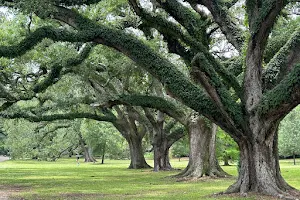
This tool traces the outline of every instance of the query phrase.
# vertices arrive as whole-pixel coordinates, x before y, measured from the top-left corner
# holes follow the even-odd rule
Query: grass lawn
[[[242,198],[237,196],[212,196],[212,194],[225,190],[228,186],[234,182],[235,177],[222,179],[204,179],[199,181],[181,182],[176,182],[176,180],[168,177],[177,173],[179,171],[163,172],[156,173],[150,170],[128,170],[129,161],[106,160],[106,164],[81,163],[78,167],[75,159],[61,159],[55,162],[47,162],[27,160],[11,161],[0,162],[0,199],[73,199],[148,199],[240,199],[269,199],[266,197],[262,197],[251,196],[246,198]],[[291,160],[282,160],[281,165],[282,173],[287,182],[298,189],[300,189],[300,160],[298,160],[299,165],[294,166]],[[177,161],[179,160],[172,160],[173,167],[182,169],[187,165],[187,160]],[[236,176],[236,166],[223,167],[229,173]],[[147,163],[153,164],[151,160]]]

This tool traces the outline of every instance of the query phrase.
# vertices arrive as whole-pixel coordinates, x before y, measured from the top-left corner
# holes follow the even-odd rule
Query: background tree
[[[216,135],[217,139],[217,145],[216,143],[217,149],[217,156],[219,160],[223,160],[224,164],[224,166],[230,166],[229,161],[237,161],[239,158],[239,153],[238,146],[234,140],[226,133],[221,129],[219,127]]]
[[[300,107],[298,106],[284,118],[279,127],[279,138],[278,136],[279,144],[279,155],[283,156],[284,157],[293,156],[294,161],[294,165],[296,164],[295,157],[296,155],[300,155]]]
[[[179,162],[182,157],[188,157],[189,155],[189,144],[188,140],[189,141],[187,136],[185,136],[179,140],[177,142],[176,141],[172,147],[171,152],[173,157],[179,158]]]
[[[98,122],[94,120],[84,119],[81,128],[82,133],[89,146],[91,147],[94,155],[99,155],[101,158],[101,163],[104,164],[105,157],[112,159],[126,159],[130,158],[128,146],[124,142],[124,138],[122,138],[119,132],[115,128],[112,124],[103,122]]]

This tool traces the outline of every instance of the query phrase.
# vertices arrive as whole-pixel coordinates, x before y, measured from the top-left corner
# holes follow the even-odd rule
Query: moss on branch
[[[218,97],[221,102],[223,106],[217,104],[219,102],[215,102],[219,107],[221,109],[225,109],[225,110],[229,115],[237,124],[241,125],[243,120],[241,107],[234,101],[230,94],[229,90],[225,87],[214,69],[203,54],[197,54],[197,55],[194,59],[194,63],[193,65],[203,73],[204,73],[207,78],[208,78],[208,82],[217,93]],[[210,94],[211,91],[206,91]],[[209,87],[205,89],[209,90]],[[211,98],[214,99],[214,97]],[[219,100],[214,100],[217,101]]]
[[[249,22],[250,32],[252,36],[256,35],[261,28],[268,31],[266,33],[270,30],[273,25],[276,18],[279,14],[282,9],[288,2],[289,1],[284,0],[267,0],[259,1],[247,0],[246,3],[247,11]]]
[[[278,85],[271,90],[266,93],[263,97],[259,105],[258,106],[258,110],[261,115],[270,115],[271,112],[273,114],[271,115],[276,115],[277,111],[280,116],[284,116],[285,115],[294,107],[300,103],[300,63],[293,68],[293,69],[289,74],[289,75],[282,80]]]
[[[298,53],[300,49],[299,47],[300,43],[300,29],[299,29],[294,32],[294,33],[289,40],[277,53],[271,60],[266,67],[266,69],[263,74],[264,85],[265,89],[273,88],[274,85],[280,82],[283,78],[292,68],[294,64],[293,59],[297,59],[299,57]],[[292,56],[288,56],[292,54],[295,54]]]
[[[108,102],[108,106],[111,107],[115,105],[124,104],[126,105],[137,106],[152,108],[159,110],[167,114],[173,118],[182,122],[183,122],[185,117],[185,112],[180,108],[166,99],[160,97],[145,95],[122,95],[116,100]]]
[[[208,26],[210,22],[205,18],[201,18],[201,16],[191,10],[187,7],[183,6],[182,4],[175,0],[169,0],[167,1],[159,1],[159,2],[164,9],[176,20],[185,28],[190,35],[199,41],[206,46],[210,45],[209,44],[209,43],[206,32]]]
[[[0,46],[0,57],[14,58],[15,57],[20,56],[24,54],[35,46],[44,39],[47,38],[51,39],[54,41],[58,41],[79,42],[88,42],[92,40],[94,38],[95,34],[88,31],[79,33],[77,32],[72,32],[61,29],[55,29],[52,27],[45,26],[47,27],[43,27],[39,28],[30,34],[25,38],[18,44],[10,46]]]
[[[45,115],[41,114],[42,115],[36,115],[19,111],[21,112],[11,113],[0,113],[0,116],[4,118],[13,119],[23,118],[33,122],[51,121],[62,120],[73,120],[78,118],[82,118],[93,119],[97,121],[102,121],[113,122],[116,120],[115,116],[111,115],[98,114],[92,113],[76,112],[60,114],[49,114]]]
[[[46,79],[42,81],[42,82],[35,85],[34,86],[32,90],[33,90],[33,92],[37,93],[45,91],[48,87],[55,83],[60,76],[63,68],[70,68],[70,67],[78,65],[84,61],[88,56],[91,50],[94,45],[88,44],[85,46],[84,46],[82,50],[77,57],[68,59],[65,61],[61,62],[61,61],[57,63],[57,62],[54,63],[49,74]]]

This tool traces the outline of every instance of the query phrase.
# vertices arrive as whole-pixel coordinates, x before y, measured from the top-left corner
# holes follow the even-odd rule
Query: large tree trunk
[[[184,171],[177,175],[176,177],[185,179],[196,178],[200,178],[204,176],[214,176],[223,177],[227,175],[222,169],[219,164],[216,158],[215,150],[215,146],[216,132],[217,128],[215,124],[210,124],[201,117],[197,116],[190,120],[188,127],[190,146],[189,162],[187,166]]]
[[[86,145],[82,144],[81,146],[84,151],[83,153],[84,153],[85,162],[96,162],[96,159],[93,157],[91,149]]]
[[[135,137],[132,135],[126,138],[126,139],[129,145],[131,161],[129,167],[129,169],[136,169],[147,168],[151,168],[147,163],[144,157],[144,152],[142,146],[142,138],[136,137]]]
[[[81,148],[83,151],[84,156],[85,160],[85,162],[96,162],[96,159],[92,156],[92,152],[87,145],[82,136],[80,132],[79,134],[79,140],[81,141],[79,141]]]
[[[241,139],[238,143],[240,150],[240,158],[241,166],[239,170],[239,176],[237,182],[232,185],[227,189],[226,193],[238,193],[257,192],[263,194],[293,199],[290,195],[288,191],[294,189],[284,181],[282,177],[280,172],[278,152],[278,137],[277,133],[278,123],[270,125],[265,125],[266,123],[262,123],[261,127],[257,122],[256,128],[257,128],[253,135],[259,137],[268,133],[268,137],[263,141],[256,138],[247,138]],[[266,127],[269,126],[270,128]]]
[[[230,166],[229,161],[229,156],[225,155],[224,157],[223,155],[224,166]]]
[[[167,170],[172,170],[172,167],[169,160],[169,150],[170,146],[168,146],[168,142],[166,137],[154,137],[153,145],[154,155],[154,171],[158,171],[162,170],[166,171]]]
[[[158,111],[157,118],[154,124],[155,127],[154,132],[153,139],[152,143],[154,152],[154,171],[167,170],[171,170],[172,168],[169,161],[169,150],[167,138],[166,134],[164,130],[164,123],[165,119],[164,114],[163,112]]]

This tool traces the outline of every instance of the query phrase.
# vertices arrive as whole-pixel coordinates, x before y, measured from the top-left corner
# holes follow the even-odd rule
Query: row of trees
[[[300,103],[299,30],[297,20],[284,15],[285,10],[298,5],[298,1],[271,0],[267,1],[223,1],[189,0],[184,3],[176,0],[152,1],[145,4],[132,0],[115,2],[102,0],[81,1],[45,0],[41,3],[33,0],[21,1],[2,1],[3,6],[18,9],[3,20],[3,24],[15,25],[16,34],[7,33],[0,49],[1,63],[1,116],[7,118],[24,118],[34,121],[52,121],[60,119],[88,118],[112,123],[130,145],[131,167],[148,167],[142,152],[142,139],[148,132],[153,134],[151,138],[154,154],[154,170],[170,168],[168,153],[170,146],[183,135],[185,128],[188,132],[190,143],[190,158],[188,167],[180,175],[201,177],[202,175],[225,176],[217,161],[215,152],[216,124],[228,133],[239,146],[241,165],[237,182],[228,188],[227,193],[252,191],[266,194],[283,196],[292,198],[293,188],[286,183],[280,173],[278,154],[278,127],[281,120]],[[55,95],[58,91],[55,87],[67,74],[78,75],[84,83],[73,88],[79,95]],[[212,48],[223,41],[231,47],[225,52],[220,48]],[[21,12],[31,16],[12,23],[16,15]],[[97,43],[119,51],[111,53],[104,47],[98,48]],[[232,17],[230,12],[236,12],[236,18]],[[282,27],[288,27],[288,31],[282,32]],[[26,106],[20,104],[26,100]]]

